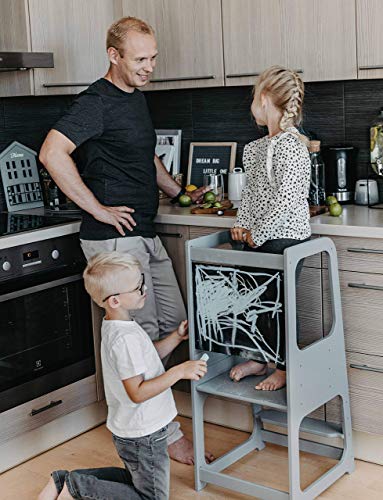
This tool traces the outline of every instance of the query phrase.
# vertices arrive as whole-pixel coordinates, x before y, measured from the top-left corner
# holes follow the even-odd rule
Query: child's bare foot
[[[48,482],[44,488],[40,493],[37,500],[55,500],[58,498],[58,494],[53,478],[51,477]]]
[[[59,496],[58,495],[58,500],[72,500],[73,498],[69,492],[67,487],[66,483],[65,483],[61,492]]]
[[[170,458],[181,463],[189,465],[194,465],[194,451],[192,442],[184,436],[179,439],[173,443],[168,446],[168,451]],[[205,458],[208,463],[212,462],[215,458],[209,451],[205,451]]]
[[[281,370],[277,368],[271,375],[261,382],[254,388],[258,390],[271,391],[278,390],[286,385],[286,371]]]
[[[262,364],[252,360],[249,361],[241,363],[233,367],[230,372],[230,377],[233,381],[238,382],[243,378],[250,375],[264,375],[267,371],[267,364]]]

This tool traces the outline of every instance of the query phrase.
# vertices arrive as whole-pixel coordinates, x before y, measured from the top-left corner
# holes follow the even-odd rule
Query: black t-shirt
[[[154,220],[157,213],[159,199],[154,160],[156,140],[156,136],[143,93],[136,89],[131,93],[123,91],[107,80],[103,78],[94,83],[77,97],[68,111],[53,127],[71,140],[76,146],[76,162],[84,182],[101,204],[108,206],[127,206],[135,209],[133,217],[137,225],[132,232],[126,229],[126,236],[155,237]],[[103,240],[122,236],[113,226],[97,221],[89,213],[84,211],[80,232],[80,238],[88,240]]]

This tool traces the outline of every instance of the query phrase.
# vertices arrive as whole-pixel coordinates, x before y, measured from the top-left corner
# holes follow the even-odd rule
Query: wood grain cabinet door
[[[357,14],[357,37],[358,77],[362,79],[373,78],[383,78],[383,53],[382,49],[383,41],[383,6],[381,0],[356,0]]]
[[[284,27],[286,34],[285,38],[287,46],[288,60],[288,67],[301,70],[304,81],[344,80],[357,78],[356,49],[356,25],[355,0],[285,0],[286,8],[286,15]]]
[[[383,433],[383,357],[379,356],[373,356],[356,353],[347,353],[347,360],[352,426],[354,430],[382,435]],[[326,420],[337,423],[342,421],[342,417],[340,401],[336,399],[326,405]]]
[[[142,19],[149,23],[155,31],[159,52],[156,66],[151,83],[144,89],[153,90],[200,87],[215,87],[223,85],[223,56],[222,41],[221,0],[122,0],[124,16],[134,16]]]
[[[82,91],[92,82],[105,75],[109,65],[105,45],[107,28],[122,15],[121,3],[117,0],[29,0],[32,49],[36,51],[54,52],[54,69],[35,69],[35,95],[67,94],[76,94]]]
[[[156,227],[156,231],[172,262],[173,266],[181,292],[185,302],[186,302],[186,276],[185,243],[189,236],[189,230],[188,226],[180,226],[168,224],[158,224]]]
[[[287,65],[287,47],[284,40],[285,34],[286,0],[222,0],[223,33],[224,43],[225,77],[226,85],[230,86],[237,85],[251,85],[255,83],[256,76],[269,66],[277,64]]]
[[[17,51],[28,52],[30,49],[29,24],[28,15],[28,7],[27,0],[0,0],[0,52],[11,51]],[[0,73],[0,97],[20,96],[33,94],[33,70],[15,71]]]
[[[383,275],[352,272],[340,271],[339,275],[344,329],[346,349],[351,352],[383,356]],[[329,331],[332,320],[332,315],[329,301],[328,280],[324,278],[323,287],[323,304],[324,326],[325,333]]]

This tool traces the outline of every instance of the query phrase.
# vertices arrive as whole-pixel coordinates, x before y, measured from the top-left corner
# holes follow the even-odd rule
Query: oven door
[[[26,279],[14,280],[7,285],[1,285],[0,306],[0,412],[9,409],[95,373],[95,366],[91,316],[91,301],[84,288],[81,274],[67,275],[62,272],[60,277],[56,271],[54,280],[51,273],[42,273]]]

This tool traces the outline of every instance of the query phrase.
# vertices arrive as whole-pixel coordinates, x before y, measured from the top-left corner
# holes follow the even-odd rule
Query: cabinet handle
[[[208,75],[204,76],[188,76],[182,77],[164,78],[152,79],[151,78],[150,83],[173,82],[181,81],[194,80],[203,80],[214,79],[217,77],[214,75]]]
[[[383,291],[383,286],[377,286],[365,284],[353,283],[348,283],[348,287],[355,288],[366,289],[379,291]]]
[[[228,74],[227,73],[226,78],[232,78],[247,77],[258,76],[261,74],[259,73],[239,73],[237,74]]]
[[[375,372],[379,373],[383,373],[383,368],[373,367],[366,365],[350,364],[350,368],[352,368],[362,370]]]
[[[348,252],[357,253],[364,253],[379,254],[383,254],[383,250],[374,249],[358,248],[348,248],[347,250]]]
[[[37,409],[32,409],[32,410],[29,415],[32,416],[36,415],[49,409],[59,405],[64,401],[60,400],[56,400],[58,401],[52,401],[47,405]]]
[[[184,236],[180,233],[176,233],[164,232],[158,232],[156,233],[158,236],[169,237],[177,238],[181,238]]]
[[[249,77],[258,76],[262,73],[256,72],[254,73],[244,73],[232,74],[228,74],[227,73],[226,78],[232,78]],[[303,74],[303,70],[301,69],[296,69],[298,70],[294,70],[294,72],[299,74]]]
[[[69,87],[77,87],[90,86],[91,84],[91,82],[82,83],[70,82],[65,82],[61,83],[46,83],[42,85],[45,88],[50,88]]]
[[[373,65],[369,66],[359,66],[359,70],[379,70],[383,69],[383,65]]]

